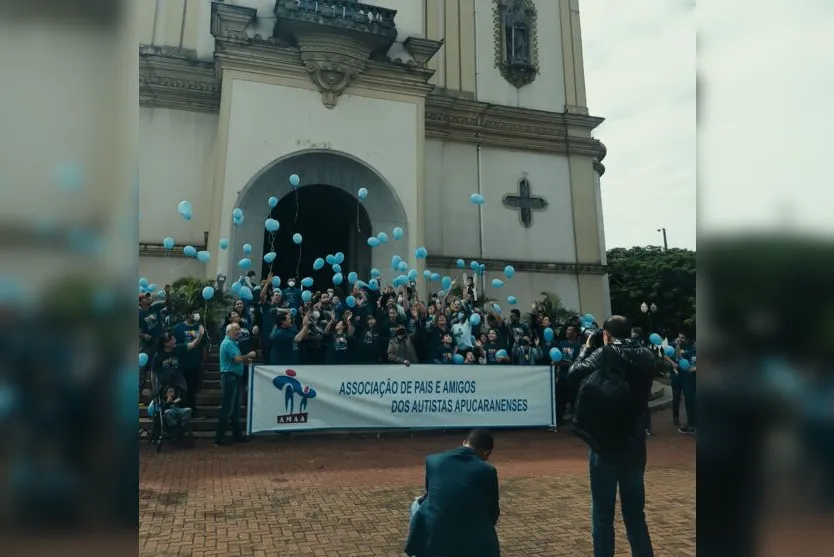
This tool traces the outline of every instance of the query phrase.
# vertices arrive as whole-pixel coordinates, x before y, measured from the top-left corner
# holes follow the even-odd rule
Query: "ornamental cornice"
[[[353,80],[352,85],[380,91],[426,97],[425,134],[429,137],[499,148],[586,155],[596,160],[595,169],[605,171],[600,162],[606,155],[605,145],[587,135],[602,122],[602,118],[572,113],[556,113],[490,104],[464,98],[430,93],[435,89],[428,82],[433,72],[412,63],[368,60],[364,71]],[[249,39],[246,43],[217,40],[215,63],[194,60],[193,53],[174,49],[140,48],[139,74],[140,105],[206,112],[218,112],[220,104],[220,77],[225,68],[267,75],[274,75],[308,81],[310,75],[302,62],[301,53],[297,47],[277,45],[271,40]]]
[[[585,263],[548,262],[542,261],[523,261],[508,259],[486,259],[474,256],[435,256],[429,255],[426,262],[429,267],[436,268],[457,268],[456,261],[461,258],[465,261],[476,260],[480,263],[485,265],[488,271],[503,271],[507,265],[512,265],[517,272],[556,273],[561,274],[579,274],[604,275],[609,273],[608,265]]]

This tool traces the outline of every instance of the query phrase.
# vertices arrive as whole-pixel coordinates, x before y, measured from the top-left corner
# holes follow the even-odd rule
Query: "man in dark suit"
[[[412,557],[500,557],[499,543],[495,529],[499,516],[499,493],[497,471],[487,461],[493,449],[494,441],[490,432],[484,429],[474,429],[467,436],[461,447],[444,453],[428,456],[426,460],[426,495],[416,501],[412,510],[412,518],[404,553]]]

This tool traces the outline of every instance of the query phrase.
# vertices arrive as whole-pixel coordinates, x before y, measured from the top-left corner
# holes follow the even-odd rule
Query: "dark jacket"
[[[623,427],[619,430],[618,449],[626,449],[630,446],[639,446],[645,443],[645,412],[650,396],[654,370],[654,358],[651,352],[637,341],[631,339],[616,340],[605,347],[591,351],[588,347],[583,346],[577,359],[569,369],[567,379],[569,386],[576,390],[596,371],[604,368],[624,378],[630,392],[630,401]]]
[[[429,456],[426,460],[426,498],[420,506],[411,523],[405,552],[408,556],[423,557],[500,557],[499,544],[495,528],[499,515],[499,491],[496,469],[465,446],[443,453]]]

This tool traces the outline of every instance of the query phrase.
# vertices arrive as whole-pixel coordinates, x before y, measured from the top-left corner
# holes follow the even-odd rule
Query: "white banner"
[[[290,369],[283,366],[256,366],[250,374],[248,420],[248,433],[333,429],[347,430],[356,429],[428,428],[435,429],[485,427],[544,427],[555,425],[554,376],[549,367],[490,365],[465,366],[461,365],[377,365],[373,366],[349,365],[345,366],[297,366]]]

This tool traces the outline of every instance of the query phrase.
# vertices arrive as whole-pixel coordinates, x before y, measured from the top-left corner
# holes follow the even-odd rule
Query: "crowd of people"
[[[505,315],[499,305],[483,298],[473,277],[465,274],[444,291],[431,293],[428,299],[422,300],[414,283],[395,288],[382,282],[377,290],[356,284],[347,288],[333,287],[304,292],[297,279],[288,279],[283,289],[276,286],[271,274],[258,284],[252,272],[239,278],[239,284],[252,286],[253,299],[235,298],[216,337],[223,338],[233,324],[234,341],[243,359],[257,360],[268,365],[280,365],[413,364],[506,365],[552,365],[551,349],[558,348],[557,379],[564,379],[588,334],[599,327],[586,316],[575,315],[561,323],[553,323],[536,303],[525,317],[515,306]],[[143,353],[147,354],[148,367],[157,376],[160,388],[174,387],[181,406],[196,411],[196,395],[199,391],[208,335],[197,306],[180,319],[172,317],[170,288],[154,302],[149,292],[140,294],[139,327]],[[654,348],[659,360],[667,360],[672,373],[673,411],[677,424],[681,399],[685,399],[690,423],[681,432],[694,428],[694,404],[689,404],[695,392],[677,363],[681,358],[694,358],[694,348],[682,333],[675,342],[675,352],[669,357],[662,346]],[[568,388],[556,388],[557,424],[563,421],[575,395]],[[644,332],[636,327],[631,335],[648,345]],[[172,420],[182,418],[180,411],[170,413]],[[142,374],[140,389],[146,384],[147,373]]]

